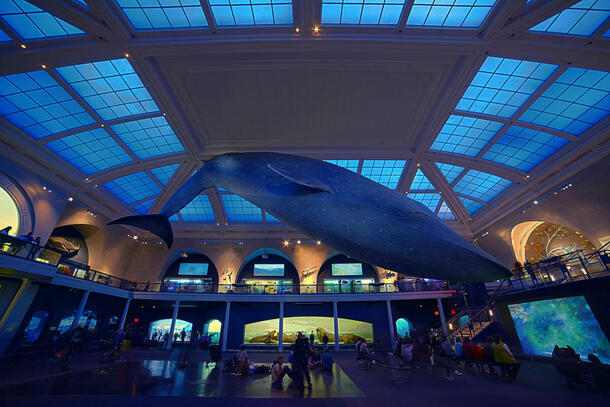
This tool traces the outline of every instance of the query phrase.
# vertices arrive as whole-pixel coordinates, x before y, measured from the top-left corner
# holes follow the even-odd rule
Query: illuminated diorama
[[[218,320],[214,319],[209,321],[205,324],[204,331],[204,335],[210,335],[210,342],[213,344],[217,344],[220,342],[220,338],[222,323]]]
[[[94,330],[97,324],[97,319],[95,313],[92,311],[84,311],[81,316],[78,323],[78,327],[86,327],[90,330]],[[75,317],[74,315],[63,318],[58,325],[57,329],[58,333],[62,334],[68,331],[71,327]]]
[[[564,347],[568,345],[584,358],[589,354],[594,354],[604,363],[610,363],[610,343],[592,312],[585,298],[580,296],[512,304],[508,306],[511,315],[524,352],[527,354],[551,357],[554,346]]]
[[[314,342],[322,343],[325,335],[328,337],[328,342],[332,344],[335,340],[334,327],[334,321],[333,317],[314,316],[301,316],[297,317],[285,317],[283,320],[283,344],[290,344],[295,342],[298,332],[302,332],[307,338],[312,332],[314,335]],[[246,324],[244,327],[244,343],[259,344],[279,344],[279,318],[274,319],[264,320]],[[368,341],[373,341],[373,325],[367,322],[343,318],[338,318],[338,325],[339,335],[338,340],[340,344],[351,344],[355,343],[362,337]]]
[[[172,319],[161,319],[151,323],[149,329],[149,334],[148,336],[150,340],[163,341],[166,334],[171,328]],[[181,333],[184,328],[185,334],[185,342],[190,341],[192,329],[192,323],[182,320],[176,318],[173,341],[182,341]]]
[[[581,233],[561,225],[549,223],[541,223],[530,234],[525,247],[525,258],[530,262],[536,262],[548,258],[561,255],[580,250],[593,251],[596,249],[594,244]]]
[[[408,319],[402,318],[398,318],[395,323],[396,327],[396,333],[402,338],[411,337],[414,329],[413,325]]]

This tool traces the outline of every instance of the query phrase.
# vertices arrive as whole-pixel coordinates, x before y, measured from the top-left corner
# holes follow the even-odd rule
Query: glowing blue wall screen
[[[255,264],[253,274],[255,276],[284,276],[284,264]]]
[[[332,264],[331,267],[332,272],[332,276],[360,276],[363,274],[362,269],[362,263],[344,263],[342,264]]]
[[[604,363],[610,363],[610,343],[601,328],[584,297],[578,296],[576,297],[562,298],[508,305],[509,310],[522,346],[524,353],[551,357],[555,344],[560,347],[571,346],[582,358],[586,358],[588,354],[595,354]]]
[[[179,267],[178,275],[187,275],[204,276],[208,274],[208,270],[209,264],[207,263],[181,263]]]

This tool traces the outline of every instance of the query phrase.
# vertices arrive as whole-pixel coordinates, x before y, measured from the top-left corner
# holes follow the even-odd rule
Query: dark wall
[[[567,297],[580,296],[584,296],[590,308],[600,325],[607,338],[610,338],[610,298],[610,277],[603,277],[594,279],[581,281],[563,285],[542,288],[500,297],[496,301],[498,319],[501,323],[506,336],[504,341],[509,345],[523,351],[520,342],[507,306],[512,304]]]
[[[321,266],[317,278],[317,285],[323,284],[324,279],[340,279],[343,277],[332,277],[332,264],[358,263],[362,264],[363,276],[353,276],[355,277],[346,276],[343,278],[348,279],[356,278],[357,279],[372,278],[375,282],[379,282],[379,277],[375,268],[370,265],[348,257],[344,255],[340,254],[327,259]]]
[[[209,321],[213,319],[217,319],[224,325],[224,319],[226,303],[222,302],[196,302],[181,302],[179,307],[178,318],[193,323],[193,331],[198,330],[201,334],[204,329],[204,325]]]
[[[185,263],[209,263],[207,276],[200,276],[206,278],[210,278],[213,280],[213,284],[218,284],[218,273],[216,267],[209,257],[203,254],[193,253],[194,254],[189,254],[187,258],[181,258],[177,260],[169,266],[164,275],[164,278],[174,277],[191,278],[196,278],[199,276],[180,276],[178,275],[180,264]]]
[[[375,344],[382,346],[390,346],[389,326],[388,324],[386,303],[378,301],[369,301],[365,302],[346,302],[338,303],[338,317],[351,319],[373,323],[373,336]]]
[[[5,278],[0,278],[0,319],[1,319],[14,297],[18,290],[21,284],[20,280]]]
[[[85,311],[89,310],[94,312],[97,318],[97,323],[96,328],[92,335],[93,338],[101,338],[109,335],[108,329],[117,329],[124,307],[126,299],[91,292],[89,296],[85,307]],[[116,322],[111,325],[111,319]]]
[[[228,349],[238,349],[243,341],[245,324],[270,319],[279,318],[279,303],[246,303],[232,302],[231,306],[229,327],[228,336]]]
[[[298,273],[294,265],[283,257],[272,254],[267,254],[265,259],[261,255],[247,262],[241,270],[236,280],[239,283],[246,279],[269,280],[288,279],[292,279],[294,285],[298,285],[300,281]],[[266,277],[254,276],[254,264],[284,264],[284,277]]]
[[[174,301],[137,300],[132,300],[130,306],[126,320],[126,327],[131,326],[144,330],[147,335],[149,327],[151,322],[161,319],[171,319],[173,315],[173,311]],[[178,318],[182,319],[179,312]]]
[[[440,313],[436,299],[415,301],[411,300],[397,301],[391,301],[393,324],[395,330],[396,319],[404,318],[410,321],[413,325],[416,335],[421,334],[431,328],[435,329],[441,327]],[[457,309],[456,304],[461,305],[461,303],[450,299],[443,299],[443,306],[446,320],[451,319],[451,309]],[[439,315],[435,315],[435,311],[439,311]]]

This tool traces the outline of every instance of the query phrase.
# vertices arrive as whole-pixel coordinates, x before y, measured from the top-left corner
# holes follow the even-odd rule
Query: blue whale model
[[[174,238],[168,218],[180,210],[205,189],[212,187],[225,188],[251,202],[293,228],[355,259],[408,275],[452,281],[489,281],[511,277],[510,271],[491,256],[456,233],[424,205],[347,169],[315,159],[279,153],[231,153],[218,156],[210,160],[182,186],[157,215],[129,216],[112,221],[108,224],[125,224],[148,230],[160,237],[171,247]]]

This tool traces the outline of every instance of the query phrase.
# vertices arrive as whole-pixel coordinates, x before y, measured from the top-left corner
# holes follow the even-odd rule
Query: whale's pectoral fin
[[[173,241],[173,232],[168,217],[162,214],[156,214],[152,215],[139,215],[122,217],[108,222],[108,225],[120,224],[132,226],[149,231],[164,240],[164,241],[169,249],[172,245]]]
[[[302,186],[316,190],[320,192],[333,192],[332,188],[321,180],[315,179],[296,172],[294,170],[283,168],[281,168],[275,164],[268,164],[268,168],[277,174],[293,182]]]

